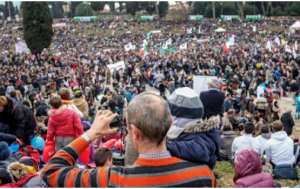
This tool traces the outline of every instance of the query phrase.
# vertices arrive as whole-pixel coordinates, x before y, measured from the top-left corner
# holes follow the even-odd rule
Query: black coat
[[[47,117],[48,116],[47,111],[51,108],[45,104],[41,104],[37,109],[36,111],[36,115],[37,117],[42,116],[46,116]]]
[[[217,90],[207,90],[209,91],[205,91],[201,92],[200,97],[200,99],[203,105],[204,109],[204,113],[203,118],[210,118],[210,117],[218,115],[223,116],[223,106],[225,98],[225,94],[224,93]]]
[[[293,118],[289,112],[285,113],[284,113],[281,118],[281,122],[282,122],[284,126],[284,130],[286,131],[288,136],[290,136],[291,135],[293,130],[294,122]]]
[[[3,141],[7,142],[9,144],[15,141],[16,140],[16,136],[12,135],[8,133],[9,131],[9,126],[6,124],[0,123],[0,142]]]
[[[2,112],[0,112],[0,122],[4,123],[8,125],[9,125],[9,133],[14,135],[18,138],[22,138],[29,135],[33,134],[34,131],[36,127],[36,124],[32,111],[27,107],[19,104],[13,100],[9,98],[7,98],[8,100],[8,104]]]

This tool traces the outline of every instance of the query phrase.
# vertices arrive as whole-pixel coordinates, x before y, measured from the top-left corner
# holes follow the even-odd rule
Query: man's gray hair
[[[168,131],[171,125],[171,114],[167,102],[161,97],[151,93],[145,92],[136,96],[130,103],[127,109],[127,121],[129,129],[131,124],[136,126],[141,132],[142,136],[142,140],[147,140],[152,143],[156,143],[158,146],[162,143],[165,138]]]
[[[213,78],[207,83],[211,85],[211,87],[216,88],[218,88],[220,84],[220,81],[219,83],[218,79]]]

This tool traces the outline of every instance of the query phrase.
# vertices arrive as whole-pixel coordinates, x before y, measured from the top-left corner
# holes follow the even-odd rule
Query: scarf
[[[65,104],[73,104],[72,101],[66,100],[62,100],[62,103]]]

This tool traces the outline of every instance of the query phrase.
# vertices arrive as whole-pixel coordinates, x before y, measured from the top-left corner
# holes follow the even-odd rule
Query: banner
[[[235,21],[239,19],[239,16],[237,15],[221,15],[221,21]]]
[[[124,70],[126,67],[124,61],[121,61],[113,64],[108,64],[107,66],[110,70],[112,74],[114,70],[115,68],[117,72],[118,70],[123,68]]]
[[[74,17],[74,22],[93,22],[97,21],[97,17],[96,16],[90,17],[86,16],[88,17]]]
[[[66,27],[66,23],[54,23],[56,24],[52,24],[53,29],[54,28],[57,27]]]
[[[27,44],[23,42],[18,42],[20,43],[15,44],[16,53],[21,53],[30,51],[27,46]]]
[[[198,42],[196,43],[201,43],[208,42],[211,40],[209,39],[200,39],[196,41]]]
[[[141,16],[141,21],[145,22],[149,21],[153,21],[153,18],[155,17],[151,16]]]
[[[161,33],[161,30],[156,30],[152,31],[153,34],[160,33]]]
[[[246,15],[246,21],[261,21],[262,20],[262,16],[260,15]]]
[[[204,19],[203,15],[190,15],[189,18],[190,21],[203,21]]]
[[[159,52],[162,54],[169,54],[174,52],[175,51],[175,47],[174,46],[171,48],[166,50],[162,48],[159,49]]]
[[[201,92],[209,90],[208,89],[208,85],[207,83],[212,79],[217,79],[217,77],[213,76],[193,76],[193,89],[198,95],[199,96]]]
[[[187,43],[183,43],[185,44],[180,45],[180,49],[187,49]]]

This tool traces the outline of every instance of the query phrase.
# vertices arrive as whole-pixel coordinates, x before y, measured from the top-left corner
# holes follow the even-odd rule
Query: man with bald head
[[[130,141],[139,154],[138,158],[133,166],[119,167],[106,167],[98,169],[88,170],[79,169],[74,167],[76,161],[79,155],[94,140],[105,135],[115,133],[117,129],[110,129],[109,124],[118,114],[113,114],[109,111],[99,111],[97,114],[91,129],[55,155],[44,168],[41,173],[43,180],[52,187],[218,187],[219,185],[213,173],[207,165],[189,162],[175,157],[172,157],[166,147],[166,135],[172,123],[172,119],[168,105],[163,98],[151,93],[142,93],[134,98],[130,103],[127,109],[127,124]]]

